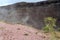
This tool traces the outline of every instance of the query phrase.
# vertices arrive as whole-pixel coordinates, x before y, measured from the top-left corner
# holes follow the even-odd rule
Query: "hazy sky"
[[[42,0],[0,0],[0,6],[12,4],[18,2],[33,2],[44,1]]]

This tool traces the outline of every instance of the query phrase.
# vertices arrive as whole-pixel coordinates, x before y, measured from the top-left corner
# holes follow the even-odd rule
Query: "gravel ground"
[[[43,32],[39,32],[38,30],[31,27],[25,26],[26,25],[13,24],[9,24],[1,22],[0,23],[0,40],[49,40],[49,39],[48,35],[44,34]]]

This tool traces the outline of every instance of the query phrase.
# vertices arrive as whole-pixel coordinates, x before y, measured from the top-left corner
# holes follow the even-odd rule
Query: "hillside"
[[[0,7],[0,40],[60,40],[60,31],[54,30],[54,28],[53,27],[55,27],[57,29],[57,28],[60,28],[60,2],[59,1],[43,1],[43,2],[36,2],[36,3],[19,2],[19,3],[16,3],[11,5],[3,6]],[[46,17],[52,17],[50,20],[52,19],[53,22],[51,23],[51,21],[46,22],[50,24],[45,25],[44,18],[46,18]],[[42,29],[44,26],[46,30],[49,32],[46,32],[45,30],[40,30],[40,29]],[[48,25],[49,28],[46,29],[46,27],[45,26],[47,26]],[[57,19],[57,21],[55,21],[54,19]],[[56,22],[56,27],[55,27],[55,22]],[[47,30],[48,29],[50,28],[50,30]],[[52,26],[51,26],[52,25]],[[38,29],[39,29],[39,30]]]
[[[44,18],[46,17],[50,17],[57,18],[57,20],[56,24],[58,28],[60,25],[60,5],[59,7],[60,3],[59,1],[42,1],[44,2],[31,3],[22,2],[10,5],[6,6],[4,6],[0,7],[0,21],[3,21],[7,23],[18,24],[22,24],[32,26],[35,28],[41,29],[40,28],[44,27]]]

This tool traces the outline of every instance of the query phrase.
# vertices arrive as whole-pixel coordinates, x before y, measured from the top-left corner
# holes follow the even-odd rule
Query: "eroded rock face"
[[[16,23],[20,24],[29,25],[31,25],[36,28],[40,29],[40,28],[44,27],[44,18],[46,17],[50,17],[57,18],[57,26],[60,26],[59,23],[60,25],[60,5],[59,7],[60,3],[60,2],[52,2],[44,1],[46,2],[42,2],[32,3],[28,3],[24,2],[18,3],[15,4],[2,7],[0,7],[0,20],[4,21],[8,23],[18,24]]]

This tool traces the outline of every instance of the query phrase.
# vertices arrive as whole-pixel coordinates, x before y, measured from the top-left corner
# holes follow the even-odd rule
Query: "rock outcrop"
[[[44,27],[44,18],[46,17],[50,17],[57,18],[57,23],[56,24],[58,28],[60,25],[60,2],[58,1],[42,1],[44,2],[31,3],[22,2],[10,5],[6,6],[4,6],[0,7],[0,21],[4,21],[8,23],[19,24],[29,25],[35,27],[33,28],[38,28],[39,29],[43,27]]]

